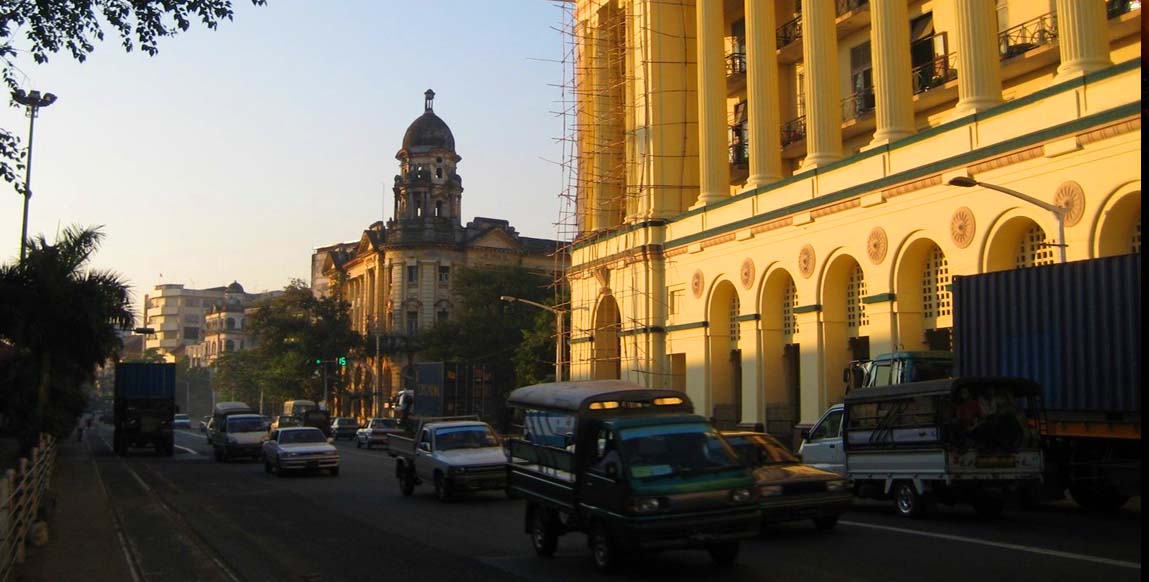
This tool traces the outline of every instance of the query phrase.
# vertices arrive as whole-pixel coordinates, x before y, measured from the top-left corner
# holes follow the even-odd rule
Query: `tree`
[[[82,63],[95,49],[94,42],[105,40],[105,27],[112,29],[127,52],[137,48],[153,57],[158,51],[158,40],[188,30],[193,20],[197,20],[210,29],[215,29],[221,21],[233,19],[232,0],[79,0],[57,1],[29,0],[4,0],[0,13],[0,58],[3,62],[3,80],[12,91],[19,87],[14,60],[19,52],[29,52],[36,64],[46,63],[51,55],[64,51]],[[0,174],[7,182],[15,182],[18,190],[24,192],[16,172],[20,168],[19,139],[5,129],[0,128]],[[22,32],[26,46],[17,47],[12,39]],[[251,0],[254,6],[264,5],[267,0]]]
[[[0,341],[15,347],[16,357],[6,363],[0,376],[12,381],[4,411],[17,425],[10,427],[26,442],[34,441],[38,432],[49,432],[58,436],[66,435],[85,406],[80,384],[94,381],[96,368],[118,354],[123,346],[116,330],[131,328],[134,320],[127,286],[115,272],[85,268],[104,236],[99,227],[81,228],[73,226],[66,229],[55,244],[49,244],[42,235],[31,240],[28,254],[24,263],[0,265]]]
[[[547,377],[542,368],[549,367],[553,375],[554,342],[543,338],[553,338],[554,316],[550,312],[500,301],[500,297],[506,295],[548,304],[552,299],[552,283],[550,279],[517,266],[511,267],[460,268],[455,275],[453,291],[459,300],[455,319],[445,322],[439,322],[419,339],[425,347],[424,360],[462,361],[487,365],[496,385],[505,391]],[[549,346],[551,356],[536,355]]]

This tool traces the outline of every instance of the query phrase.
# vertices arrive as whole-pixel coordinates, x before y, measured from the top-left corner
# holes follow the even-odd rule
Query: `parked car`
[[[173,428],[182,428],[191,429],[191,420],[189,414],[175,414],[173,420]]]
[[[819,531],[835,528],[840,515],[849,509],[852,499],[848,481],[838,474],[805,464],[772,436],[762,433],[743,431],[729,431],[722,434],[744,464],[752,469],[760,496],[763,523],[811,519]]]
[[[295,416],[285,415],[279,415],[270,423],[269,432],[284,428],[302,426],[303,424],[301,419]]]
[[[388,439],[390,434],[402,434],[402,429],[400,428],[396,419],[388,418],[374,418],[369,421],[367,426],[358,430],[356,434],[356,445],[358,449],[363,447],[370,448],[374,445],[383,445],[385,448],[388,444]]]
[[[263,444],[262,449],[265,471],[282,476],[286,470],[310,470],[327,469],[334,476],[339,475],[340,459],[338,451],[325,436],[321,430],[311,427],[290,427],[274,430]]]
[[[199,428],[200,432],[206,434],[208,430],[208,426],[212,417],[210,415],[206,415],[201,418],[200,424]]]
[[[331,436],[337,440],[343,438],[354,439],[359,428],[358,422],[355,419],[347,417],[336,417],[331,424]]]

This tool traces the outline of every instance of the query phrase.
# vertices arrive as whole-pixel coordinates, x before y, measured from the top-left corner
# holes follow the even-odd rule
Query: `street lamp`
[[[146,336],[155,334],[155,329],[148,327],[136,327],[132,331],[141,336],[141,361],[146,357]]]
[[[20,244],[20,262],[23,263],[27,250],[27,234],[29,203],[32,194],[31,179],[34,129],[34,122],[40,108],[49,106],[58,99],[52,92],[42,94],[36,90],[26,93],[22,88],[12,92],[12,100],[26,107],[26,113],[29,118],[29,132],[27,153],[26,174],[24,188],[24,195],[23,214]]]
[[[955,176],[948,181],[949,185],[967,188],[978,186],[991,190],[997,191],[1028,202],[1054,214],[1058,223],[1059,241],[1057,245],[1059,249],[1059,263],[1066,263],[1065,219],[1068,209],[1038,199],[1015,190],[994,184],[979,181],[973,178],[964,176]]]
[[[512,303],[518,302],[527,304],[553,313],[556,317],[556,325],[555,372],[555,381],[560,382],[563,378],[562,372],[564,325],[563,315],[564,311],[556,308],[532,301],[515,297],[503,295],[500,300]]]

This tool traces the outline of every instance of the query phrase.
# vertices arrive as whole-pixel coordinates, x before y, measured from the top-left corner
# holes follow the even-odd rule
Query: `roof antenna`
[[[435,94],[434,90],[428,89],[425,93],[425,112],[433,112],[433,102]]]

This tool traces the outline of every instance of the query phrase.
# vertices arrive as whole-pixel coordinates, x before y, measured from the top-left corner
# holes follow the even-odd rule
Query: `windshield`
[[[174,417],[175,420],[188,420],[190,419],[189,415],[185,414],[176,414]]]
[[[267,430],[267,425],[261,418],[229,418],[227,424],[227,432],[231,433],[254,432],[262,432]]]
[[[726,438],[743,464],[754,467],[763,465],[800,463],[801,461],[774,438],[764,435],[749,435],[728,437]]]
[[[699,423],[662,425],[620,430],[621,454],[632,478],[644,479],[673,476],[683,476],[740,467],[735,456],[729,447],[709,425]]]
[[[370,426],[372,428],[386,429],[389,428],[397,428],[397,421],[393,419],[375,419],[371,421]]]
[[[280,444],[303,443],[325,443],[326,439],[320,430],[293,430],[281,433],[279,440]]]
[[[489,428],[482,426],[466,426],[464,427],[452,427],[435,430],[436,447],[441,451],[470,448],[496,447],[500,445],[497,438]]]

